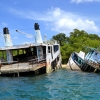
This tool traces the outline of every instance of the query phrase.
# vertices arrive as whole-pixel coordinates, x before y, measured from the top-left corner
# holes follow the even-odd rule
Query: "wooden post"
[[[94,70],[94,74],[97,70],[97,69],[96,67]]]
[[[17,74],[19,78],[19,71]]]
[[[19,59],[17,57],[18,63],[18,71],[19,69]],[[19,78],[19,70],[17,73],[17,74]]]
[[[2,67],[1,63],[1,59],[0,62],[0,75],[1,73],[1,65]]]
[[[19,55],[19,50],[17,50],[17,55]]]

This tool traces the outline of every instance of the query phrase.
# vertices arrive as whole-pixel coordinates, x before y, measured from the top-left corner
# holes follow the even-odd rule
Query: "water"
[[[0,100],[100,100],[100,76],[99,74],[91,73],[87,73],[75,71],[69,71],[65,69],[62,69],[58,70],[49,74],[45,74],[34,77],[21,77],[17,78],[13,77],[0,77]]]

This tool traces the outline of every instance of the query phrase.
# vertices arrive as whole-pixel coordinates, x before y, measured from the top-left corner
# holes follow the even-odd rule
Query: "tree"
[[[89,34],[88,37],[93,40],[100,40],[100,37],[96,34]]]
[[[52,39],[54,39],[60,42],[60,46],[62,58],[62,63],[67,63],[68,60],[72,52],[77,51],[75,52],[84,51],[84,53],[86,49],[85,48],[86,46],[95,48],[99,47],[100,43],[100,37],[98,35],[94,34],[89,34],[83,30],[74,29],[73,32],[68,33],[71,35],[69,37],[65,37],[67,36],[63,33],[60,33],[55,36],[52,37]]]
[[[63,43],[67,43],[67,39],[68,39],[64,33],[61,33],[57,34],[57,35],[52,37],[52,39],[54,39],[58,41],[59,41],[59,42],[61,46],[65,44]]]

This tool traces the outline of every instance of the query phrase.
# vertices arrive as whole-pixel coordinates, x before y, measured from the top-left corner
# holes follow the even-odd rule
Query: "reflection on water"
[[[74,71],[68,71],[65,69],[60,69],[62,70],[58,70],[49,74],[44,74],[39,76],[33,77],[21,77],[17,78],[12,77],[10,78],[4,77],[0,77],[0,100],[100,100],[100,81],[99,74],[91,73],[86,73]]]

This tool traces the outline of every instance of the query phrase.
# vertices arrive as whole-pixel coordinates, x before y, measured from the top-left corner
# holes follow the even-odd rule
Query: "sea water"
[[[36,76],[18,77],[0,77],[0,100],[100,100],[100,74],[92,73],[87,73],[79,71],[72,71],[64,69],[59,69],[61,70],[58,70],[48,74],[44,74]]]

